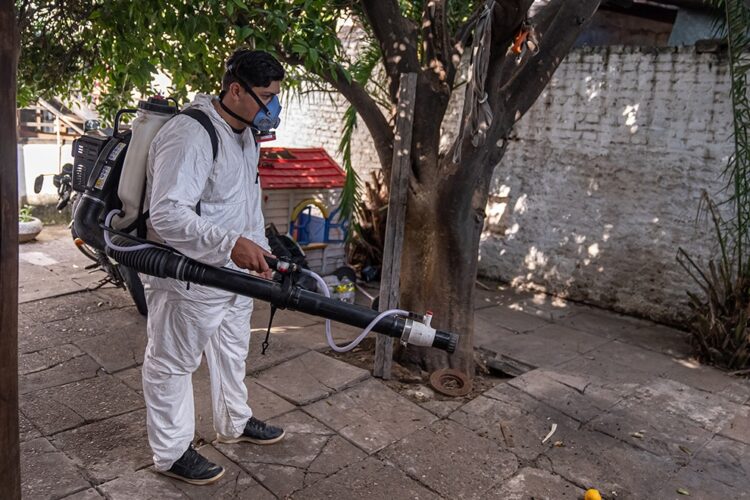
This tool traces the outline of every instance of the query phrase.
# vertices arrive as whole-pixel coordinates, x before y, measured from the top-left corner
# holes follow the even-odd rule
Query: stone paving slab
[[[87,422],[99,420],[135,410],[144,407],[143,398],[114,377],[105,374],[89,379],[39,391],[22,396],[22,412],[46,435]]]
[[[547,471],[529,467],[524,467],[518,471],[516,475],[498,487],[486,492],[484,498],[488,500],[580,500],[584,494],[584,490],[558,476]]]
[[[145,409],[129,413],[56,434],[52,439],[54,446],[64,452],[80,467],[85,470],[90,479],[97,484],[109,481],[152,464],[152,453],[148,444],[145,419]]]
[[[92,358],[87,355],[81,355],[53,366],[48,369],[30,373],[19,376],[19,394],[24,394],[69,383],[94,377],[101,368]]]
[[[397,468],[371,457],[361,462],[356,463],[329,477],[319,481],[315,484],[294,494],[291,498],[307,500],[328,499],[360,499],[365,498],[373,500],[391,500],[395,498],[406,498],[414,500],[436,500],[440,497],[409,477]]]
[[[631,391],[635,389],[636,385],[620,387],[594,381],[581,377],[566,375],[550,370],[539,369],[510,380],[508,384],[521,390],[580,422],[587,422],[605,410],[612,407],[623,398],[622,390]]]
[[[50,295],[50,290],[54,290],[54,295],[59,295],[78,292],[82,289],[81,285],[73,280],[70,276],[58,274],[55,270],[38,266],[21,261],[19,264],[19,280],[21,283],[18,290],[19,304],[36,301],[46,298]]]
[[[118,310],[104,310],[95,313],[78,315],[72,314],[67,318],[52,322],[31,324],[19,328],[19,352],[24,353],[37,351],[59,345],[75,343],[84,339],[99,336],[106,332],[132,328],[134,323],[141,320],[135,309],[125,309],[118,312]],[[126,311],[132,311],[132,314],[127,314]]]
[[[307,349],[319,351],[326,351],[330,350],[326,337],[325,328],[325,321],[312,325],[296,332],[287,332],[282,335],[290,340],[291,343],[298,345]],[[331,322],[331,333],[335,343],[338,345],[344,345],[348,344],[359,336],[364,329],[337,322]],[[369,333],[368,338],[375,335],[374,333]]]
[[[656,456],[646,451],[633,448],[626,444],[600,433],[582,430],[566,439],[563,446],[550,448],[537,461],[540,467],[561,476],[568,481],[584,489],[597,488],[605,498],[647,499],[655,498],[652,493],[661,487],[665,478],[673,476],[680,469],[671,460]]]
[[[541,327],[533,331],[531,335],[537,338],[543,339],[549,343],[548,345],[554,349],[560,349],[575,352],[579,354],[584,354],[608,342],[609,340],[577,330],[556,324]]]
[[[494,307],[477,310],[474,316],[504,329],[520,333],[532,331],[549,324],[547,321],[534,315],[523,312],[513,310],[503,307]]]
[[[93,488],[89,488],[89,489],[78,492],[68,496],[64,497],[64,500],[100,500],[104,497],[98,493],[98,491]]]
[[[146,318],[137,313],[136,309],[123,309],[110,312],[105,312],[98,316],[98,320],[111,324],[121,325],[121,327],[109,328],[101,335],[91,337],[76,341],[76,345],[94,359],[107,373],[113,373],[120,370],[142,364],[147,341],[146,324]]]
[[[26,498],[57,498],[89,488],[90,484],[78,471],[74,463],[61,452],[55,449],[47,439],[41,437],[22,443],[20,447],[21,457],[22,494]]]
[[[479,396],[449,416],[451,419],[474,431],[479,435],[493,440],[502,448],[527,461],[533,460],[543,452],[553,447],[555,442],[564,442],[578,431],[580,426],[578,422],[547,405],[534,399],[527,394],[511,386],[501,384]],[[556,433],[546,443],[542,443],[543,438],[549,433],[553,423],[557,425]]]
[[[264,356],[262,353],[262,344],[265,338],[265,329],[253,329],[251,335],[249,355],[246,363],[246,374],[257,374],[257,373],[295,358],[309,351],[310,350],[290,340],[289,335],[283,327],[279,327],[279,331],[284,331],[284,333],[275,333],[273,328],[269,342],[269,346]],[[300,334],[296,330],[293,335]]]
[[[566,300],[539,292],[517,290],[507,285],[495,285],[494,289],[488,290],[479,287],[475,288],[475,310],[496,306],[500,306],[510,310],[522,312],[549,321],[554,321],[571,315],[588,308]]]
[[[475,345],[480,347],[493,342],[500,338],[502,338],[515,335],[516,333],[484,318],[475,315],[474,324],[474,341]]]
[[[336,434],[332,430],[313,418],[298,410],[270,420],[273,424],[284,428],[287,434],[281,442],[268,446],[260,446],[246,443],[232,444],[215,443],[217,449],[250,473],[276,496],[284,498],[296,491],[303,489],[351,464],[366,458],[366,454]]]
[[[600,432],[629,444],[634,447],[640,448],[662,457],[671,457],[674,462],[680,465],[685,465],[689,462],[693,455],[711,440],[713,433],[686,419],[675,416],[671,416],[662,412],[655,413],[643,408],[638,399],[625,399],[606,412],[594,418],[586,427]]]
[[[600,309],[588,307],[581,310],[577,313],[560,319],[558,323],[568,327],[610,339],[617,338],[623,334],[644,327],[652,326],[653,323],[635,318],[618,314]]]
[[[479,436],[470,430],[454,422],[448,421],[439,421],[428,427],[411,434],[380,452],[379,456],[396,465],[408,475],[446,498],[482,499],[486,498],[485,493],[497,484],[512,476],[518,468],[518,460],[513,454],[500,448],[494,441]]]
[[[303,410],[333,429],[341,435],[368,453],[373,453],[419,429],[433,423],[437,418],[432,414],[404,398],[377,381],[370,379],[343,392],[334,395],[326,399],[304,407]]]
[[[91,315],[106,310],[123,308],[132,305],[132,300],[125,290],[112,287],[99,289],[94,291],[87,291],[83,290],[76,293],[57,297],[47,298],[41,304],[37,301],[19,304],[19,325],[31,325],[37,323],[49,323],[75,316]]]
[[[31,440],[41,436],[40,432],[24,414],[19,410],[19,431],[20,441],[22,442]]]
[[[26,375],[48,369],[84,354],[79,348],[72,344],[65,344],[42,350],[20,355],[18,360],[19,366],[19,375]]]
[[[295,404],[302,405],[321,399],[370,377],[369,372],[316,352],[311,351],[267,370],[258,375],[256,379],[258,383]]]
[[[689,336],[686,332],[662,325],[652,324],[629,330],[624,330],[618,335],[618,339],[624,342],[674,357],[682,358],[690,355],[692,351],[689,342]]]
[[[736,412],[733,418],[719,430],[719,434],[741,442],[746,444],[750,444],[750,407],[746,406],[741,406]]]
[[[633,369],[637,371],[651,375],[662,375],[667,372],[679,361],[675,358],[615,340],[604,344],[587,353],[588,357],[607,363],[616,363],[622,366]]]
[[[601,384],[608,384],[615,388],[619,388],[621,393],[625,394],[632,391],[625,390],[625,386],[636,387],[654,378],[653,374],[642,370],[637,366],[621,364],[596,352],[590,352],[556,366],[550,371],[565,375],[576,376],[595,381]]]
[[[693,358],[678,359],[669,370],[664,373],[663,377],[707,392],[720,393],[728,388],[735,380],[722,371],[710,366],[702,365]]]
[[[683,487],[689,490],[694,498],[750,498],[750,446],[717,435],[712,441],[699,451],[688,466],[666,486],[665,490],[670,493],[670,488]],[[714,492],[709,488],[724,485],[728,493],[723,497],[719,495],[720,489]],[[707,493],[702,496],[701,492]]]
[[[552,367],[578,357],[578,352],[561,348],[550,349],[549,341],[530,333],[503,337],[479,346],[483,349],[519,362],[530,367]]]
[[[738,413],[743,412],[743,407],[711,393],[694,390],[688,386],[668,379],[656,379],[650,383],[639,388],[628,400],[645,411],[655,415],[672,415],[692,421],[712,432],[719,432],[728,427]]]
[[[746,378],[737,378],[717,394],[728,399],[738,404],[746,404],[750,403],[750,379]]]
[[[115,376],[128,386],[130,389],[139,394],[143,395],[142,380],[142,366],[136,366],[138,367],[129,368],[112,374]]]
[[[187,497],[185,493],[176,487],[171,481],[155,472],[150,467],[133,472],[129,472],[113,480],[100,485],[99,488],[106,496],[109,500],[129,500],[145,498],[153,499],[174,500],[181,500]]]

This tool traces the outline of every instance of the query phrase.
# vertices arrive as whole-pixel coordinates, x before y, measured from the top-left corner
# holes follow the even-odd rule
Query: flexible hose
[[[111,220],[113,216],[122,213],[119,209],[115,209],[110,211],[107,215],[105,219],[105,224],[104,237],[106,245],[114,250],[125,252],[131,252],[150,248],[154,248],[154,245],[148,244],[142,244],[131,246],[121,246],[114,244],[111,240],[109,232],[107,228],[111,227]]]
[[[347,352],[355,348],[370,332],[375,325],[384,317],[392,315],[396,315],[409,316],[409,312],[398,309],[392,309],[383,312],[376,316],[357,338],[347,345],[343,346],[339,346],[335,343],[331,333],[330,320],[326,319],[325,325],[326,329],[326,338],[329,346],[336,352]],[[317,283],[318,287],[325,296],[330,298],[330,292],[326,283],[320,276],[312,271],[305,269],[300,269],[301,273],[311,276]]]

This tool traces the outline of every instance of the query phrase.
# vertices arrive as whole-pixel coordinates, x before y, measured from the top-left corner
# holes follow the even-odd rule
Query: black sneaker
[[[211,462],[197,452],[192,444],[191,444],[184,454],[175,462],[169,470],[160,472],[165,475],[195,485],[205,485],[210,484],[216,481],[224,475],[225,471],[223,467]]]
[[[235,438],[217,435],[217,442],[229,444],[243,442],[249,442],[257,444],[272,444],[281,440],[285,435],[285,431],[281,428],[266,424],[266,423],[253,417],[251,417],[246,424],[243,434]]]

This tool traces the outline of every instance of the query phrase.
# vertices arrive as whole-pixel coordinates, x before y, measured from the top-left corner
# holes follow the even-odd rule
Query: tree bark
[[[0,498],[20,499],[20,460],[18,406],[18,362],[17,331],[18,309],[18,205],[17,174],[16,105],[16,75],[19,47],[19,41],[13,1],[1,0],[0,5],[0,451]]]

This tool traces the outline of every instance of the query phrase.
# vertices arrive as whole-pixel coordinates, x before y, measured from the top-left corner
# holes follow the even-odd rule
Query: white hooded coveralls
[[[247,391],[244,381],[250,336],[250,319],[253,303],[251,298],[200,285],[142,275],[148,307],[148,339],[142,371],[148,435],[156,470],[167,470],[186,450],[194,437],[195,425],[192,374],[200,365],[201,355],[205,354],[210,374],[214,429],[222,436],[239,437],[252,413],[247,401]],[[261,191],[258,176],[259,149],[249,128],[241,134],[236,134],[213,108],[211,96],[199,94],[190,105],[199,109],[210,117],[219,139],[216,160],[212,159],[211,141],[207,131],[193,118],[181,115],[172,118],[159,130],[150,147],[147,166],[146,206],[151,214],[148,222],[149,238],[163,241],[188,257],[209,265],[237,268],[230,259],[231,250],[241,235],[268,250],[261,207]],[[199,200],[201,216],[196,211]]]

